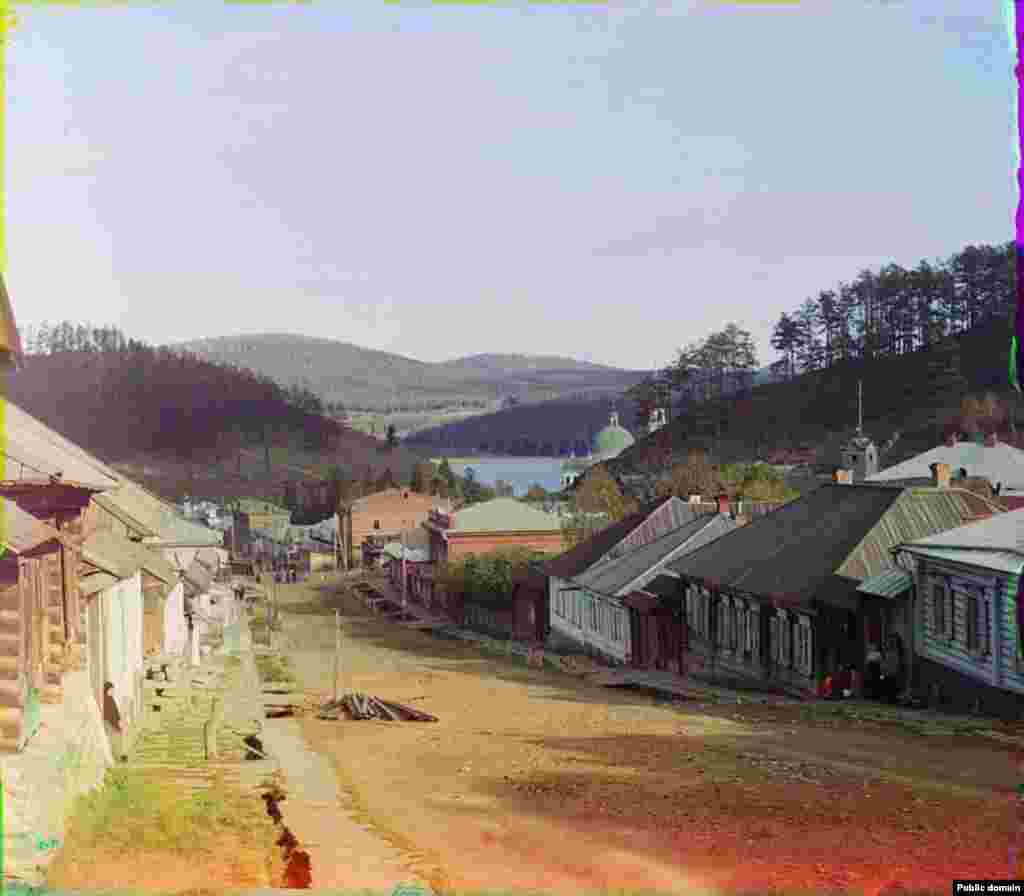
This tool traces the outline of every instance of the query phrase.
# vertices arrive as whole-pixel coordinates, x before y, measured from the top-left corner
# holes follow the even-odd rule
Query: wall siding
[[[1017,693],[1024,694],[1024,657],[1019,649],[1020,639],[1017,617],[1017,600],[1020,579],[1018,575],[1008,574],[1002,577],[1000,592],[1000,654],[1003,679],[1003,687]]]
[[[988,624],[993,649],[998,640],[994,634],[997,606],[1015,603],[1003,599],[1001,580],[1008,578],[997,574],[969,573],[924,560],[919,578],[921,599],[917,600],[917,651],[921,657],[945,666],[982,684],[995,686],[995,652],[974,656],[965,646],[967,631],[967,599],[962,587],[975,587],[987,602]],[[953,638],[948,640],[942,632],[936,631],[932,602],[932,588],[937,582],[952,590],[954,598],[952,602]],[[1013,634],[1017,628],[1014,620]],[[1003,625],[1007,619],[1003,613]]]
[[[809,671],[797,667],[795,627],[805,615],[795,611],[789,611],[784,615],[755,600],[726,593],[716,594],[701,586],[691,584],[686,591],[686,617],[689,634],[689,650],[688,663],[692,671],[720,680],[736,679],[778,684],[804,691],[816,691],[816,666],[814,660],[817,649],[818,633],[815,618],[810,618],[810,648],[811,662]],[[737,624],[734,616],[721,610],[724,600],[744,610],[756,610],[749,624],[756,627],[757,650],[748,649],[742,641],[742,627],[737,632],[737,647],[732,647],[731,630]],[[786,661],[778,661],[779,622],[788,618],[788,652]],[[724,630],[727,639],[723,645],[719,638]]]
[[[630,624],[628,610],[618,602],[581,591],[568,591],[560,594],[560,589],[572,586],[563,579],[549,578],[551,632],[556,635],[586,650],[600,655],[617,663],[627,663],[631,660],[630,637]],[[592,604],[597,611],[596,626],[591,615]]]

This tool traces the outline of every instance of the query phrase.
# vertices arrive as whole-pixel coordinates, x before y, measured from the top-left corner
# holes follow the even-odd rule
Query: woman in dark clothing
[[[899,637],[894,634],[889,638],[882,665],[884,699],[888,702],[892,703],[896,702],[902,692],[902,674],[903,670],[902,647]]]
[[[865,670],[864,690],[866,698],[874,700],[881,696],[881,669],[882,657],[875,644],[870,644],[868,651]]]
[[[113,695],[113,684],[109,681],[104,684],[104,694],[103,709],[104,721],[113,755],[116,760],[124,760],[123,732],[120,714],[116,701]]]

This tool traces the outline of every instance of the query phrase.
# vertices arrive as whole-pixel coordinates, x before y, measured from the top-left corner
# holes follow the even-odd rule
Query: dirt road
[[[342,686],[416,706],[439,717],[438,724],[302,720],[306,742],[332,762],[356,814],[403,852],[411,867],[440,893],[471,890],[535,891],[564,894],[617,890],[673,893],[822,892],[878,894],[894,887],[948,894],[951,879],[1007,877],[1010,812],[1004,792],[1013,782],[1007,748],[975,736],[923,737],[889,725],[809,718],[798,707],[671,704],[598,687],[553,671],[537,670],[371,617],[347,591],[316,585],[281,588],[287,650],[301,686],[327,694],[332,690],[333,608],[342,610]]]

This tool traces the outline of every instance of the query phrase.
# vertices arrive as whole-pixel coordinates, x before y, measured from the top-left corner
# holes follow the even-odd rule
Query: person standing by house
[[[104,686],[103,717],[113,755],[118,760],[123,761],[127,758],[124,753],[123,730],[120,712],[113,694],[113,684],[107,680]]]
[[[903,668],[902,647],[898,635],[893,634],[889,637],[882,663],[883,695],[886,702],[895,703],[902,692],[902,676]]]
[[[869,699],[874,700],[879,699],[882,679],[881,675],[882,655],[878,648],[877,644],[871,643],[868,647],[864,682],[865,696]]]

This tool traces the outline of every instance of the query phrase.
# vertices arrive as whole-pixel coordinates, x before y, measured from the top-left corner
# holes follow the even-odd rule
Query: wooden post
[[[205,736],[206,756],[207,760],[216,760],[219,756],[217,743],[219,730],[223,718],[224,708],[221,699],[214,696],[211,717],[207,722],[205,728]]]
[[[334,690],[333,694],[335,703],[339,698],[340,653],[340,625],[339,610],[335,609],[335,647],[334,670]]]

